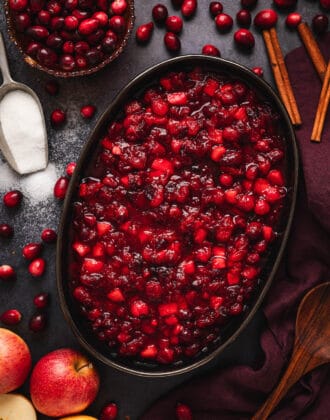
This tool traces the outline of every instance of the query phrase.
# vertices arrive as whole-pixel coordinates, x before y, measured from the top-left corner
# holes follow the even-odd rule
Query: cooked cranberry
[[[252,70],[254,73],[260,77],[262,77],[264,73],[263,68],[259,66],[255,66],[257,67],[253,67]]]
[[[28,5],[28,0],[9,0],[9,5],[10,9],[11,9],[15,11],[22,11],[26,9]]]
[[[32,260],[36,258],[40,255],[41,252],[43,247],[41,243],[29,243],[23,247],[22,253],[23,257],[29,260]]]
[[[202,50],[202,54],[219,57],[221,56],[220,50],[218,48],[211,44],[207,44],[203,46]]]
[[[100,420],[116,420],[118,415],[118,408],[116,403],[109,403],[109,404],[105,406],[102,410],[100,414]]]
[[[44,242],[48,243],[52,243],[56,242],[57,238],[57,234],[53,229],[47,228],[43,230],[41,234],[41,238]]]
[[[45,89],[47,92],[48,93],[53,96],[58,94],[59,90],[59,83],[55,80],[50,80],[52,81],[48,81],[45,85]]]
[[[33,315],[30,320],[29,323],[29,329],[34,332],[39,332],[44,330],[47,324],[47,317],[45,313],[38,313],[34,315]]]
[[[192,413],[190,407],[185,404],[179,403],[178,403],[176,407],[176,419],[179,420],[192,420],[193,418]]]
[[[15,16],[15,25],[16,29],[20,32],[24,32],[31,24],[31,20],[29,14],[27,13],[21,13]]]
[[[277,19],[277,14],[274,10],[270,9],[264,9],[257,14],[254,19],[254,23],[258,28],[263,29],[268,29],[276,25]]]
[[[111,5],[111,9],[114,15],[122,15],[124,14],[126,10],[128,5],[126,0],[114,0]]]
[[[253,34],[247,29],[240,29],[236,31],[234,35],[234,39],[236,43],[239,47],[250,49],[254,47],[255,41]]]
[[[259,0],[241,0],[241,5],[243,8],[247,8],[251,9],[255,7],[258,1]]]
[[[116,16],[112,16],[109,20],[109,26],[115,33],[120,34],[124,32],[126,23],[124,18],[123,16],[115,15]]]
[[[83,118],[87,119],[91,119],[94,115],[96,111],[96,107],[93,105],[85,105],[87,106],[83,106],[80,110],[80,113]]]
[[[164,42],[167,49],[172,52],[176,52],[180,50],[181,46],[181,44],[180,40],[176,34],[172,32],[167,32],[164,37]]]
[[[221,14],[216,15],[215,20],[216,27],[217,27],[219,31],[224,32],[230,31],[233,25],[233,20],[230,15],[223,13],[219,13]]]
[[[0,321],[7,325],[14,325],[18,324],[21,320],[22,319],[22,315],[21,312],[15,309],[9,309],[1,314],[0,319]]]
[[[12,237],[14,233],[14,229],[10,225],[5,223],[1,223],[0,226],[0,237],[5,238],[10,238]]]
[[[209,10],[212,16],[214,17],[219,14],[222,13],[223,9],[223,4],[218,1],[211,1],[209,6]]]
[[[312,20],[312,25],[313,31],[317,34],[323,34],[327,31],[329,23],[329,21],[328,17],[324,14],[317,14],[319,15],[315,15]]]
[[[12,280],[16,279],[16,273],[13,267],[9,265],[5,264],[0,266],[0,280]]]
[[[12,191],[8,191],[3,197],[3,202],[5,206],[10,208],[14,208],[19,206],[23,198],[23,194],[18,190],[10,190]]]
[[[295,28],[301,23],[302,19],[302,17],[300,13],[294,12],[289,14],[288,14],[285,20],[286,25],[291,29]]]
[[[197,9],[197,0],[184,0],[181,6],[181,12],[183,16],[187,18],[191,18],[195,13]]]
[[[59,109],[56,109],[52,112],[51,117],[51,122],[54,127],[58,127],[64,124],[66,120],[66,114],[63,110]]]
[[[320,0],[320,6],[327,11],[330,11],[330,0]]]
[[[149,41],[153,32],[154,26],[153,22],[148,22],[150,23],[143,24],[138,27],[136,31],[136,40],[140,43],[145,43]]]
[[[236,15],[236,19],[238,24],[241,26],[245,27],[249,27],[251,23],[251,14],[248,10],[245,9],[239,10]]]
[[[49,294],[47,293],[41,293],[34,296],[33,301],[34,304],[37,309],[43,309],[47,307],[49,303]]]
[[[290,8],[296,5],[297,1],[298,0],[273,0],[276,6],[280,8]]]
[[[54,196],[58,199],[59,199],[63,200],[65,197],[69,183],[69,179],[67,177],[61,176],[56,182],[54,188]]]
[[[155,22],[160,24],[164,23],[166,19],[168,16],[168,10],[166,6],[162,4],[157,4],[153,7],[152,12],[152,16]]]
[[[166,19],[165,26],[166,24],[166,29],[170,32],[177,34],[181,32],[183,26],[183,22],[181,18],[179,16],[175,15],[171,16],[170,16]]]

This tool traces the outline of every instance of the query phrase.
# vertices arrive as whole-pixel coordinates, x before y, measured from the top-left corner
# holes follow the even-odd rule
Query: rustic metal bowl
[[[4,6],[7,24],[7,27],[10,38],[19,50],[22,55],[25,62],[32,67],[38,69],[56,77],[68,78],[73,77],[90,75],[100,70],[117,58],[122,53],[126,46],[133,28],[135,19],[134,8],[134,0],[127,0],[128,6],[127,10],[125,13],[126,23],[126,27],[120,43],[116,49],[101,62],[92,67],[80,70],[69,71],[65,71],[57,69],[52,69],[41,64],[36,60],[24,52],[24,40],[25,42],[24,34],[19,33],[14,26],[12,15],[8,4],[9,0],[4,0]]]
[[[57,252],[57,283],[60,302],[65,317],[82,346],[98,359],[108,365],[125,372],[141,376],[162,377],[179,374],[198,368],[217,356],[240,335],[260,306],[272,282],[280,263],[290,231],[296,199],[298,176],[298,155],[294,131],[285,108],[275,92],[267,83],[248,69],[238,64],[218,58],[200,55],[189,55],[171,59],[151,67],[132,80],[117,96],[99,119],[82,152],[68,190],[65,201],[59,229]],[[280,116],[282,129],[286,138],[285,153],[285,169],[288,186],[288,194],[285,207],[283,211],[279,227],[281,234],[273,243],[267,255],[266,263],[263,267],[259,284],[255,291],[246,311],[226,324],[221,331],[221,335],[209,348],[206,352],[202,352],[194,358],[182,360],[178,362],[167,366],[151,363],[146,363],[121,357],[115,354],[104,344],[98,341],[81,315],[76,304],[69,291],[68,278],[68,270],[70,250],[70,226],[72,218],[72,207],[80,180],[86,175],[90,161],[96,150],[99,140],[105,132],[108,122],[116,118],[126,102],[150,85],[161,76],[173,70],[188,70],[197,66],[207,71],[217,72],[234,77],[243,81],[252,87],[276,109]]]

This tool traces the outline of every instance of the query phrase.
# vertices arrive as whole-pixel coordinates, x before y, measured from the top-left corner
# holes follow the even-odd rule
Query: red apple
[[[14,390],[21,386],[25,382],[31,367],[31,356],[29,348],[24,340],[20,336],[9,330],[4,328],[0,328],[0,395]]]
[[[99,375],[91,362],[83,355],[77,351],[69,348],[62,348],[49,353],[40,359],[35,366],[31,374],[30,389],[31,398],[34,405],[38,411],[50,417],[58,417],[81,412],[92,403],[96,396],[99,388]]]

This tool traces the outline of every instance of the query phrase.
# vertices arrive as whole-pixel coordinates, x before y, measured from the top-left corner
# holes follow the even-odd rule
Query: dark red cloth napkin
[[[160,400],[144,414],[143,420],[169,420],[175,418],[175,407],[177,402],[183,402],[191,407],[194,419],[203,420],[247,419],[252,416],[278,382],[286,366],[291,354],[294,337],[294,327],[297,309],[302,298],[309,289],[318,284],[330,280],[330,116],[328,115],[321,144],[310,143],[313,121],[321,87],[321,83],[303,47],[290,52],[287,57],[288,69],[304,124],[297,132],[297,137],[302,166],[297,206],[289,242],[280,268],[263,305],[263,311],[267,320],[267,326],[261,336],[261,343],[264,353],[264,358],[261,362],[262,366],[256,370],[248,366],[236,366],[220,370],[201,378],[194,379],[175,390]],[[330,372],[329,365],[324,365],[307,375],[294,386],[270,418],[276,420],[301,419],[316,420],[327,419],[330,415]],[[330,33],[319,43],[327,60],[330,54]]]

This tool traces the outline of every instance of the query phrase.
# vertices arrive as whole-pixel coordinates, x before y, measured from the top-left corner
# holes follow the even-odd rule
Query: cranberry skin
[[[29,273],[34,277],[39,277],[43,275],[45,270],[46,264],[44,259],[42,258],[36,258],[29,264],[28,269]]]
[[[221,57],[221,54],[219,49],[213,45],[211,44],[207,44],[203,46],[202,50],[202,54],[218,57]]]
[[[180,17],[176,15],[172,15],[174,16],[169,16],[166,20],[165,24],[167,31],[172,32],[176,34],[180,33],[182,29],[183,25],[183,21],[182,21],[181,17]]]
[[[285,20],[285,23],[287,27],[291,29],[295,29],[299,24],[302,20],[302,17],[300,13],[294,12],[293,13],[289,13]]]
[[[2,223],[4,224],[0,224],[0,237],[5,238],[10,238],[12,237],[14,233],[14,229],[8,224]]]
[[[0,280],[15,280],[16,278],[16,273],[13,267],[9,265],[5,264],[0,266]]]
[[[43,230],[41,234],[41,238],[44,242],[48,243],[52,243],[56,242],[57,238],[57,234],[53,229],[47,228]]]
[[[152,16],[155,22],[159,24],[163,24],[166,20],[168,16],[168,10],[166,6],[162,4],[157,4],[153,7],[152,12]]]
[[[83,118],[87,119],[91,119],[94,115],[96,111],[96,107],[92,105],[85,105],[87,106],[83,106],[80,110],[80,113]]]
[[[252,9],[253,8],[257,5],[257,1],[259,0],[241,0],[241,6],[244,8]]]
[[[183,16],[187,18],[191,18],[195,13],[197,9],[197,0],[184,0],[181,7],[181,12]]]
[[[14,208],[19,206],[21,202],[23,197],[22,193],[18,190],[12,190],[5,193],[5,195],[3,197],[3,202],[6,207],[10,208]]]
[[[330,11],[330,0],[320,0],[319,3],[320,1],[320,5],[324,10],[329,11]]]
[[[257,13],[257,14],[254,19],[254,25],[260,29],[269,29],[274,26],[275,26],[278,18],[277,14],[274,10],[270,9],[265,9]]]
[[[59,91],[59,85],[57,81],[55,80],[50,80],[52,81],[48,81],[45,86],[45,91],[46,89],[47,93],[53,96],[57,95]]]
[[[233,19],[229,15],[225,13],[220,13],[222,14],[218,14],[215,18],[215,23],[217,27],[217,29],[221,32],[226,32],[230,31],[233,25]]]
[[[297,1],[298,0],[273,0],[273,1],[277,7],[282,8],[290,8],[296,5]]]
[[[100,420],[116,420],[118,415],[118,408],[116,403],[109,403],[108,405],[103,408],[100,414]]]
[[[11,10],[18,12],[18,11],[22,11],[26,9],[28,5],[28,0],[9,0],[9,6]]]
[[[255,40],[253,34],[247,29],[240,29],[236,31],[234,35],[234,39],[237,45],[242,48],[249,49],[253,48],[255,44]]]
[[[179,51],[181,47],[181,43],[180,40],[176,34],[172,32],[167,32],[164,37],[164,42],[167,49],[172,52],[177,52]]]
[[[8,325],[14,325],[18,324],[21,320],[22,319],[22,315],[21,312],[15,309],[10,309],[6,311],[2,313],[2,314],[0,317],[0,321],[5,324]]]
[[[49,294],[47,293],[41,293],[33,297],[33,303],[37,309],[43,309],[47,307],[49,303]]]
[[[236,19],[238,24],[241,26],[245,27],[249,27],[251,23],[251,12],[250,14],[249,10],[243,9],[239,11],[238,11],[236,15]]]
[[[192,420],[193,418],[191,410],[186,404],[178,403],[176,407],[176,416],[177,420]]]
[[[24,32],[29,26],[30,28],[31,22],[30,15],[27,13],[22,13],[15,16],[15,25],[16,29],[20,32]]]
[[[69,179],[66,177],[61,176],[56,182],[54,188],[54,196],[58,199],[59,199],[63,200],[65,197],[69,183]]]
[[[51,122],[53,127],[58,127],[64,124],[66,120],[66,114],[63,110],[59,109],[56,109],[52,112],[51,117]]]
[[[111,9],[114,15],[123,15],[127,9],[127,1],[125,0],[114,0],[112,4],[111,5]]]
[[[44,330],[47,324],[47,317],[45,313],[37,313],[32,316],[29,322],[29,329],[34,332],[39,332]]]
[[[22,253],[23,257],[27,259],[28,260],[32,260],[38,257],[40,254],[43,248],[42,244],[38,243],[29,243],[23,247]]]
[[[254,73],[260,77],[263,77],[264,72],[262,67],[256,66],[257,67],[253,67],[252,70]]]
[[[112,31],[111,32],[113,33],[109,33],[109,30],[108,33],[104,38],[102,41],[101,45],[102,47],[102,51],[107,54],[111,54],[115,49],[118,41],[118,38],[116,34]]]
[[[312,25],[313,31],[317,34],[323,34],[327,31],[329,23],[329,21],[328,17],[324,14],[317,14],[319,15],[315,15],[312,20]]]
[[[223,5],[218,1],[212,1],[211,3],[210,1],[209,10],[210,14],[214,17],[221,13],[222,13],[223,9]]]
[[[153,32],[154,26],[153,22],[148,22],[150,23],[143,24],[138,27],[136,31],[136,38],[137,42],[142,43],[147,43],[150,39]]]
[[[120,34],[124,32],[125,30],[126,25],[125,20],[123,16],[115,15],[116,16],[112,16],[109,20],[109,28],[113,30],[116,34]]]

